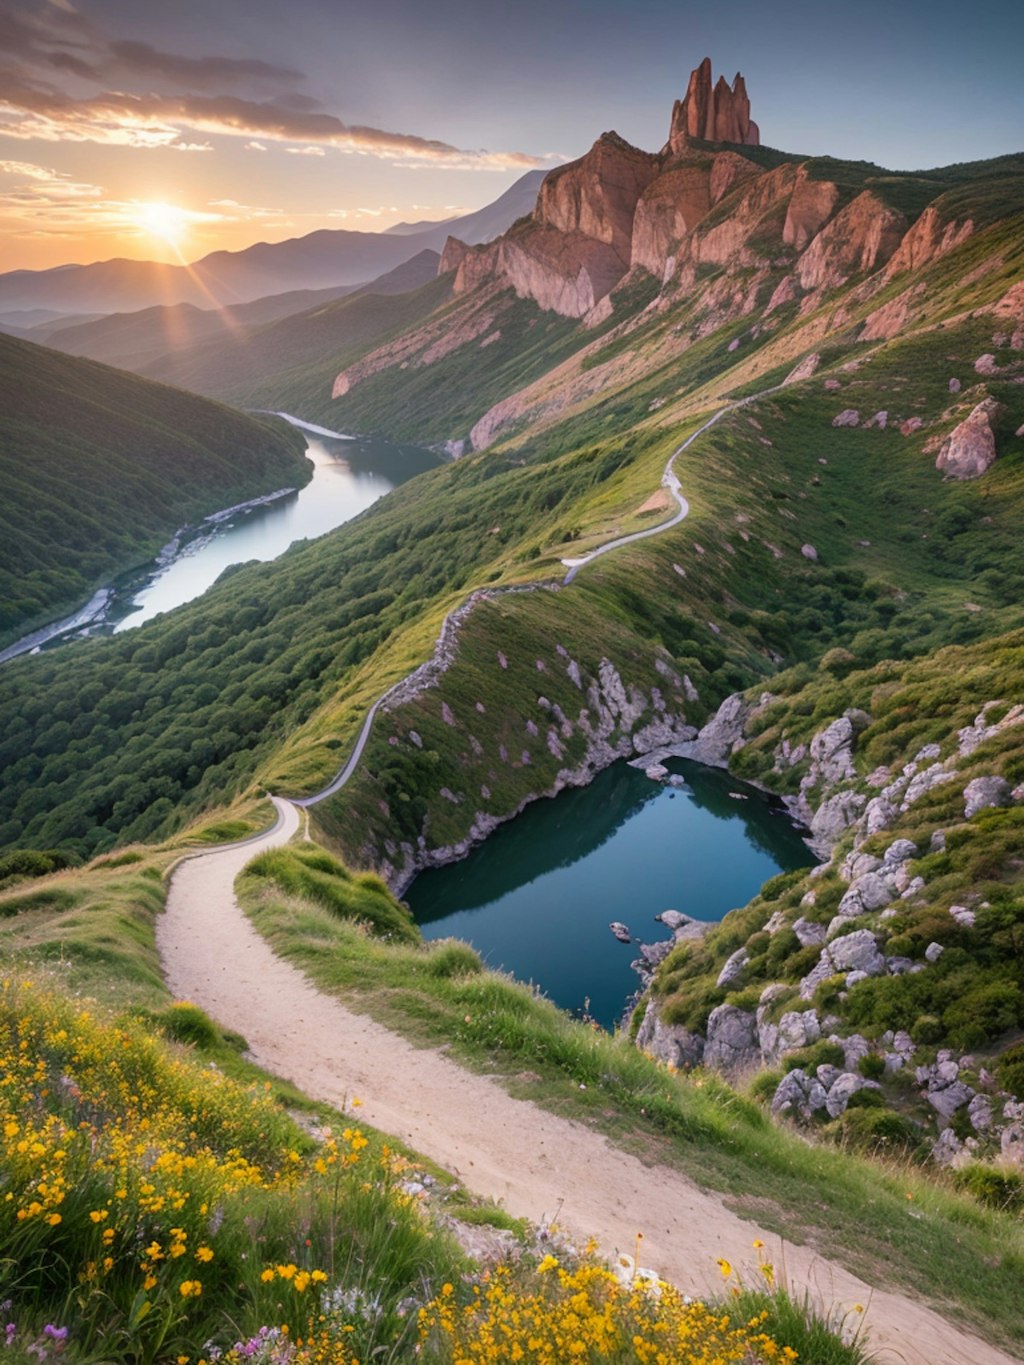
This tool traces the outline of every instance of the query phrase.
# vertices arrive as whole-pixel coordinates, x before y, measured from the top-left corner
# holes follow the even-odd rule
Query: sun
[[[162,202],[148,202],[139,205],[136,211],[136,224],[151,235],[162,240],[172,247],[176,247],[187,230],[189,216],[187,212],[174,205]]]

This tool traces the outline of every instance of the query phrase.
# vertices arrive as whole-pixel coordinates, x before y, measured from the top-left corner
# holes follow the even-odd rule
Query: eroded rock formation
[[[712,68],[710,58],[706,58],[691,74],[685,97],[674,105],[667,150],[677,154],[686,150],[691,140],[760,145],[759,126],[750,119],[750,103],[743,76],[738,72],[731,88],[722,75],[712,87]]]

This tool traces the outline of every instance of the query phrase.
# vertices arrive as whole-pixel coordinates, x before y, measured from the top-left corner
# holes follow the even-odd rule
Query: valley
[[[512,1359],[655,1360],[679,1291],[767,1335],[715,1358],[857,1364],[1020,1360],[1024,1339],[1024,152],[925,170],[790,153],[763,144],[742,77],[715,80],[705,60],[651,153],[604,132],[581,158],[530,172],[486,209],[388,233],[324,232],[235,253],[0,274],[0,954],[5,958],[5,1047],[23,1031],[41,1098],[5,1112],[18,1215],[0,1217],[8,1264],[31,1265],[33,1332],[68,1313],[76,1364],[461,1358],[444,1335],[480,1329],[474,1284],[544,1299],[537,1332],[595,1275],[595,1318],[637,1328]],[[123,1145],[91,1166],[69,1125],[107,1113]],[[133,1124],[153,1125],[170,1173],[154,1207]],[[103,1079],[117,1037],[168,1091]],[[258,1224],[259,1282],[219,1235]],[[344,1230],[331,1211],[350,1168],[368,1143],[376,1175],[347,1175]],[[47,1162],[38,1187],[15,1140],[34,1133]],[[90,638],[36,650],[59,616]],[[78,1308],[46,1265],[77,1267]]]

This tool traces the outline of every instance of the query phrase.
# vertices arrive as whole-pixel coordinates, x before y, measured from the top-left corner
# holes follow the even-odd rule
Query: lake
[[[589,786],[533,803],[459,863],[419,874],[405,896],[425,938],[458,937],[471,943],[492,967],[505,969],[524,981],[536,983],[556,1004],[575,1013],[585,1008],[603,1027],[613,1027],[640,981],[630,965],[639,950],[616,940],[607,926],[614,920],[626,923],[635,937],[649,942],[669,935],[653,916],[670,907],[704,921],[717,921],[731,909],[746,904],[770,876],[816,862],[779,803],[717,769],[674,758],[664,765],[685,779],[686,787],[675,789],[654,782],[623,761],[598,774]]]

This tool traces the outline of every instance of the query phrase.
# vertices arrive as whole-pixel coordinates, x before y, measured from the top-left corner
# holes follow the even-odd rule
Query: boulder
[[[841,916],[852,917],[884,908],[894,896],[886,879],[877,872],[868,872],[853,881],[841,899],[837,910]]]
[[[957,1110],[968,1104],[975,1094],[974,1089],[958,1080],[949,1084],[931,1083],[925,1097],[942,1119],[950,1120]]]
[[[809,543],[805,543],[801,548],[801,554],[807,559],[813,562],[817,562],[819,556],[815,547]]]
[[[726,1072],[739,1072],[751,1068],[760,1061],[760,1053],[755,1014],[733,1005],[724,1004],[718,1006],[712,1011],[707,1024],[707,1040],[704,1052],[704,1064]]]
[[[882,862],[886,868],[895,868],[905,863],[909,860],[917,856],[917,845],[909,839],[902,838],[894,841],[885,851]]]
[[[810,754],[820,777],[830,784],[853,778],[855,774],[851,753],[854,735],[853,725],[848,717],[841,716],[813,736],[810,746]]]
[[[936,1164],[944,1167],[952,1165],[963,1149],[963,1144],[951,1128],[945,1128],[939,1136],[932,1148],[932,1157]]]
[[[834,1119],[839,1117],[846,1109],[851,1098],[858,1092],[871,1084],[858,1074],[844,1071],[834,1082],[828,1092],[826,1108],[830,1117]]]
[[[826,936],[826,925],[812,922],[802,917],[795,921],[792,927],[802,948],[823,943]]]
[[[644,1016],[637,1034],[636,1045],[642,1051],[667,1064],[682,1070],[699,1066],[703,1059],[705,1044],[702,1037],[680,1025],[664,1024],[658,1013],[655,1003],[652,999],[647,1005]]]
[[[875,937],[869,930],[863,929],[847,934],[833,941],[823,952],[823,956],[827,953],[832,963],[834,972],[862,971],[871,976],[882,975],[885,969],[885,962]]]
[[[739,947],[727,960],[723,966],[716,982],[718,989],[732,987],[742,976],[750,960],[749,953],[746,947]]]
[[[858,427],[860,420],[860,415],[858,410],[852,409],[846,409],[841,412],[833,419],[832,424],[833,428],[852,427]]]
[[[1003,1161],[1012,1165],[1024,1167],[1024,1123],[1016,1122],[1005,1128],[1001,1135],[1001,1156]]]
[[[996,775],[989,775],[973,779],[964,789],[965,817],[969,820],[982,809],[1008,806],[1011,802],[1011,789],[1008,780]]]
[[[946,478],[961,480],[975,479],[983,475],[996,459],[996,444],[992,425],[1001,407],[992,399],[985,399],[953,430],[940,447],[935,463]]]
[[[993,1103],[990,1097],[977,1093],[970,1101],[968,1105],[968,1117],[973,1128],[979,1133],[988,1131],[993,1125]]]

